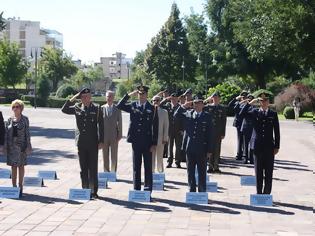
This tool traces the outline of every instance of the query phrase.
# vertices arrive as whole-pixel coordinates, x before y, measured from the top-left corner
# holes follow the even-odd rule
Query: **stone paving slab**
[[[27,108],[24,113],[30,118],[32,141],[34,152],[29,159],[29,164],[26,168],[26,176],[36,176],[39,170],[56,170],[58,176],[58,180],[45,180],[45,188],[25,187],[23,199],[1,199],[0,208],[0,235],[7,235],[172,235],[239,235],[243,236],[252,235],[259,236],[272,235],[276,236],[289,235],[314,235],[314,197],[315,137],[314,126],[309,122],[281,121],[281,146],[280,153],[276,157],[273,186],[274,207],[255,207],[249,206],[249,195],[255,192],[255,187],[240,186],[240,176],[254,174],[253,165],[245,165],[234,160],[236,143],[236,133],[230,117],[227,123],[227,133],[222,145],[222,174],[210,175],[211,181],[218,182],[218,193],[209,193],[209,204],[205,206],[189,205],[185,203],[185,194],[187,190],[187,177],[185,163],[182,169],[173,168],[165,170],[166,176],[165,191],[152,192],[153,201],[149,203],[136,203],[128,202],[128,191],[132,189],[132,175],[131,148],[124,138],[119,144],[118,181],[109,183],[109,189],[103,189],[99,191],[100,199],[86,202],[68,201],[69,188],[80,188],[79,167],[76,149],[74,145],[74,130],[75,122],[73,117],[62,114],[59,109],[33,109]],[[123,112],[124,135],[126,135],[128,124],[128,115]],[[8,107],[0,107],[6,120],[11,112]],[[10,186],[12,181],[8,179],[0,179],[0,186]],[[2,155],[0,161],[0,168],[8,168]],[[99,171],[102,171],[101,151],[99,157]]]

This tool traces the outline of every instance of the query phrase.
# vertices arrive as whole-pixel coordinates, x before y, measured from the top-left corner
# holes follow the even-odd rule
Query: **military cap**
[[[240,94],[240,96],[248,97],[247,96],[249,93],[246,91],[242,91]]]
[[[138,93],[143,94],[143,93],[147,93],[149,89],[149,87],[142,85],[138,85],[140,86],[137,86]]]
[[[202,95],[200,94],[198,94],[194,96],[193,101],[194,103],[203,102],[203,100],[204,100]]]
[[[252,94],[248,94],[247,97],[249,99],[254,99],[254,96]]]
[[[83,88],[80,92],[80,96],[83,94],[87,94],[91,93],[90,89],[88,88]]]
[[[189,94],[192,94],[192,90],[193,89],[189,88],[184,92],[183,96],[185,96]]]
[[[267,100],[269,100],[269,94],[268,94],[264,92],[260,93],[257,95],[257,96],[260,101]]]
[[[170,96],[173,97],[179,97],[181,94],[178,92],[172,92]]]
[[[210,97],[212,98],[213,97],[220,97],[220,95],[218,91],[216,91],[212,93]]]
[[[178,97],[182,97],[185,96],[183,92],[184,91],[180,89],[176,92],[178,93]]]

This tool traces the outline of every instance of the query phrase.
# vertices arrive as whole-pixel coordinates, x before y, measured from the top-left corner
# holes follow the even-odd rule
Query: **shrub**
[[[295,117],[294,108],[290,106],[286,106],[283,111],[283,114],[286,119],[294,119]]]
[[[61,98],[53,97],[49,97],[47,101],[47,106],[53,108],[61,108],[64,104],[66,102],[67,98]]]
[[[38,97],[37,104],[38,106],[42,106],[44,107],[46,106],[50,91],[50,84],[47,78],[43,77],[38,82],[38,88],[37,93]]]
[[[77,93],[77,92],[74,86],[69,84],[64,84],[60,86],[56,92],[56,97],[61,98],[65,98],[69,96],[69,95],[73,95]]]
[[[315,109],[315,90],[312,89],[305,85],[300,82],[295,82],[297,83],[293,83],[282,92],[275,97],[275,104],[277,111],[283,111],[283,109],[287,106],[292,106],[292,103],[295,98],[295,97],[299,97],[301,101],[301,114],[305,112],[314,111]]]
[[[34,95],[22,95],[21,98],[22,101],[26,101],[27,102],[31,105],[34,106]]]
[[[224,104],[228,104],[230,100],[232,100],[233,97],[235,97],[240,94],[241,90],[241,88],[235,85],[228,82],[223,82],[222,84],[218,84],[218,85],[214,87],[209,89],[207,95],[210,96],[214,91],[218,91],[220,93],[221,99],[221,103]]]
[[[116,95],[116,99],[118,99],[122,97],[127,93],[133,91],[135,89],[133,85],[132,80],[128,80],[130,81],[126,81],[120,82],[117,86]]]
[[[315,90],[315,72],[311,71],[308,76],[309,77],[306,77],[299,81],[303,84],[314,90]]]
[[[282,76],[277,76],[279,77],[275,77],[272,81],[267,83],[266,86],[267,90],[268,90],[274,94],[278,94],[284,90],[288,85],[289,87],[290,82],[289,80]]]
[[[159,84],[157,80],[153,79],[150,84],[150,88],[148,92],[148,97],[151,98],[159,92],[160,92],[162,88],[161,84]]]

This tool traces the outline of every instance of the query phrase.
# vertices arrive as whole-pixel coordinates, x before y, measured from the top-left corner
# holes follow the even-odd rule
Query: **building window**
[[[25,48],[26,44],[24,40],[21,40],[20,43],[20,48]]]
[[[113,66],[114,65],[116,65],[116,61],[110,61],[110,63],[109,64]]]
[[[25,39],[26,38],[26,34],[25,31],[20,31],[20,39]]]
[[[109,68],[111,74],[114,73],[115,73],[115,68]]]

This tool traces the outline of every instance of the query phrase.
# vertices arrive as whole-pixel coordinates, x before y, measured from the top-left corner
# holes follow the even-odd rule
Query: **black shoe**
[[[246,164],[248,164],[248,159],[245,159],[243,163]]]
[[[242,160],[242,157],[240,156],[236,156],[236,160]]]
[[[207,173],[214,173],[214,170],[212,168],[208,168]]]
[[[222,173],[221,170],[217,169],[213,171],[215,172],[214,173],[222,174],[220,173]]]
[[[167,168],[172,168],[172,164],[169,163],[166,167]]]
[[[250,161],[250,164],[254,164],[254,161]]]
[[[95,199],[99,199],[99,198],[98,194],[94,193],[92,193],[91,196],[91,200]]]
[[[178,168],[181,168],[181,166],[179,162],[178,164],[176,164],[177,169]]]

